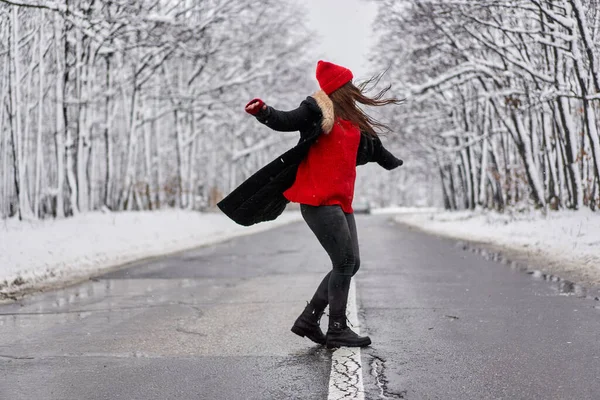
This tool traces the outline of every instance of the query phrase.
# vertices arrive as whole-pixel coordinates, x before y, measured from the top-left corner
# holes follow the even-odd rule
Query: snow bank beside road
[[[139,259],[170,253],[220,241],[236,236],[258,232],[301,219],[300,212],[285,212],[277,220],[248,227],[237,225],[222,214],[174,210],[153,212],[91,213],[67,219],[26,222],[11,220],[0,221],[0,296],[54,283],[80,279],[108,268]]]
[[[493,212],[440,212],[396,215],[395,220],[416,227],[425,231],[468,241],[476,242],[512,252],[544,271],[588,285],[600,285],[600,214],[587,210],[552,212],[545,218],[541,213],[523,214],[501,214]]]

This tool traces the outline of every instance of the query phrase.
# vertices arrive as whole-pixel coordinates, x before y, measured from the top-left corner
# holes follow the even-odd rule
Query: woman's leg
[[[328,348],[345,346],[352,347],[359,347],[371,345],[371,341],[368,336],[362,337],[358,335],[346,325],[346,310],[348,295],[351,279],[358,269],[359,265],[358,241],[355,223],[353,215],[345,214],[340,206],[326,206],[314,207],[302,205],[301,210],[304,218],[330,257],[333,265],[327,284],[327,299],[329,303],[329,328],[325,340]],[[324,299],[324,281],[317,297],[322,306]],[[310,303],[306,308],[314,310],[315,309]]]
[[[326,341],[328,347],[347,346],[360,346],[370,344],[370,339],[366,337],[360,337],[346,326],[346,311],[349,288],[352,276],[355,272],[356,262],[355,252],[357,240],[353,216],[348,217],[339,206],[321,206],[317,207],[302,205],[301,210],[304,218],[330,257],[333,267],[330,273],[327,288],[327,298],[329,305],[329,328]],[[322,294],[325,288],[321,288],[321,292],[318,296],[322,306],[324,300]],[[354,230],[351,234],[351,225]]]
[[[325,344],[326,339],[319,326],[320,318],[326,306],[330,303],[330,312],[345,316],[345,310],[347,299],[347,287],[349,287],[349,280],[354,269],[354,256],[351,236],[346,219],[342,210],[339,206],[320,206],[320,207],[301,205],[301,212],[309,227],[313,232],[332,260],[333,268],[321,285],[314,297],[294,323],[292,331],[300,336],[307,337],[316,343]],[[341,276],[343,275],[348,277],[348,282]],[[333,284],[335,289],[329,289]],[[331,301],[332,293],[335,299]]]
[[[330,257],[333,268],[324,278],[315,293],[311,302],[317,309],[324,309],[329,302],[329,286],[331,281],[332,273],[336,276],[333,283],[339,281],[339,275],[352,276],[355,264],[354,249],[352,241],[352,237],[345,214],[340,206],[318,206],[301,205],[301,212],[306,222]]]
[[[354,257],[354,266],[352,274],[354,277],[360,266],[360,262],[358,238],[354,214],[348,214],[344,213],[347,222],[352,244],[352,246]],[[310,303],[318,310],[324,310],[328,303],[328,291],[329,281],[331,274],[331,270],[323,279],[317,289]]]

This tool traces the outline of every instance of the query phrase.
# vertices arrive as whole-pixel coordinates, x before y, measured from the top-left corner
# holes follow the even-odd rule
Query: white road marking
[[[332,355],[332,365],[329,386],[328,400],[351,399],[360,400],[364,400],[364,390],[361,361],[360,348],[355,348],[343,347],[334,351]],[[360,330],[357,312],[356,289],[354,278],[351,283],[348,300],[348,316],[352,329],[358,334],[360,334]]]

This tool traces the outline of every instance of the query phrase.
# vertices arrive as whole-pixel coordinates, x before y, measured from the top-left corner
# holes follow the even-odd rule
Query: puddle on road
[[[571,296],[575,296],[579,298],[600,301],[600,292],[596,289],[591,290],[581,285],[552,274],[548,274],[520,262],[510,260],[501,253],[477,247],[465,242],[458,242],[456,246],[468,251],[480,255],[486,260],[498,262],[505,265],[509,265],[511,269],[525,273],[537,280],[542,280],[548,282],[553,289],[560,295]],[[597,309],[600,309],[600,306],[593,306]]]
[[[534,278],[546,281],[554,284],[553,286],[558,290],[560,294],[567,295],[574,295],[579,298],[594,298],[594,296],[588,296],[588,290],[584,287],[568,280],[563,279],[557,276],[550,274],[543,273],[543,272],[538,270],[535,270],[526,272]]]
[[[0,326],[11,327],[22,332],[42,327],[47,325],[66,324],[79,320],[87,319],[93,316],[99,321],[109,322],[114,318],[122,317],[127,313],[136,313],[153,308],[184,307],[197,314],[198,310],[197,304],[202,300],[199,296],[206,295],[207,290],[199,291],[198,286],[207,287],[207,283],[200,280],[188,279],[144,279],[128,280],[124,279],[106,280],[95,279],[81,284],[56,291],[29,296],[17,302],[0,306]],[[208,288],[217,286],[208,284]]]

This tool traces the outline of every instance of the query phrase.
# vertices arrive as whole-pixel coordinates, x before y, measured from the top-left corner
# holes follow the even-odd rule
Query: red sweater
[[[353,213],[352,204],[356,174],[356,159],[361,136],[359,128],[353,125],[349,121],[336,119],[333,129],[327,134],[323,133],[310,148],[306,158],[300,163],[294,184],[283,193],[286,199],[293,202],[315,206],[324,205],[340,205],[345,213]]]

